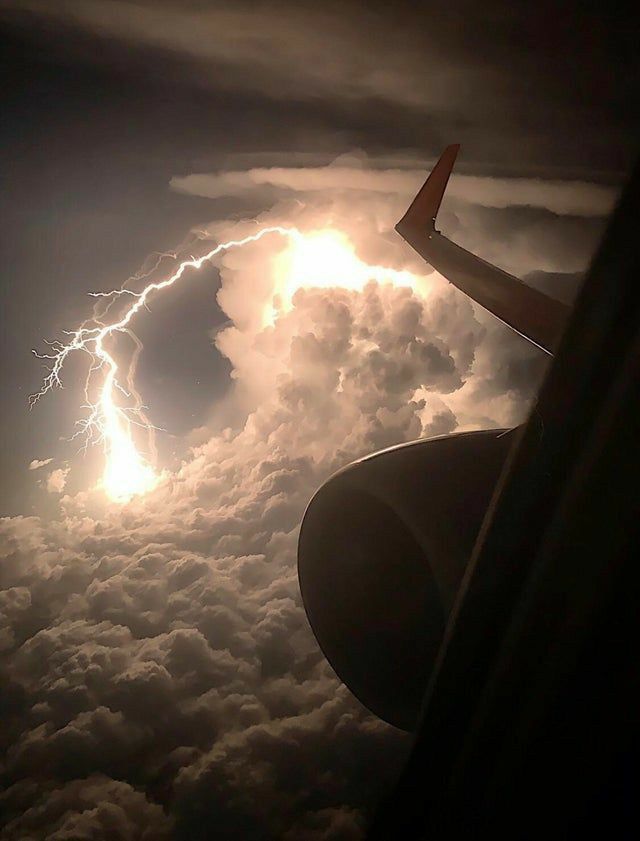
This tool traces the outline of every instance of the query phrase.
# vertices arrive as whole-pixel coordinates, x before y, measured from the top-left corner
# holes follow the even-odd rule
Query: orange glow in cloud
[[[337,287],[355,291],[362,291],[366,284],[373,280],[382,284],[386,283],[410,288],[419,294],[420,290],[417,276],[407,271],[401,271],[386,267],[367,264],[358,257],[351,242],[345,234],[335,229],[325,229],[303,234],[297,232],[289,238],[289,245],[276,260],[276,285],[274,291],[273,309],[266,321],[273,324],[279,313],[289,311],[296,291],[301,288],[330,288]]]

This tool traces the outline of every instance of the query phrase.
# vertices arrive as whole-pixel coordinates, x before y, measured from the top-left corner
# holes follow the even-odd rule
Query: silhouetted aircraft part
[[[638,830],[637,791],[640,744],[640,670],[638,660],[640,569],[640,448],[637,441],[640,424],[640,258],[637,229],[640,214],[640,169],[635,169],[586,278],[571,319],[528,422],[519,434],[484,522],[430,682],[413,751],[393,796],[382,806],[368,837],[372,841],[403,839],[498,838],[521,839],[635,838]]]
[[[309,621],[323,651],[337,674],[364,705],[382,718],[400,728],[411,731],[416,725],[423,695],[443,636],[446,622],[481,523],[514,435],[501,430],[485,430],[416,441],[371,455],[338,472],[322,486],[311,501],[303,519],[299,541],[298,566],[301,591]]]
[[[527,285],[517,278],[492,265],[447,239],[435,229],[435,221],[460,145],[452,145],[447,147],[406,213],[396,226],[396,230],[421,257],[458,288],[512,329],[546,352],[553,353],[563,332],[570,310],[566,305]]]

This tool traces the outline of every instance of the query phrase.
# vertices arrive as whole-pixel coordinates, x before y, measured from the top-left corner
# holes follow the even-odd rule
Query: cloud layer
[[[117,71],[127,67],[136,82],[172,89],[163,98],[165,122],[201,119],[193,110],[182,111],[172,99],[191,99],[194,90],[212,97],[204,107],[216,115],[208,134],[216,134],[216,122],[223,125],[227,152],[229,132],[246,148],[244,133],[264,150],[321,149],[335,151],[361,137],[369,149],[427,149],[433,154],[445,142],[460,141],[474,152],[476,164],[497,166],[520,173],[560,165],[563,171],[621,173],[632,163],[635,148],[630,140],[638,126],[627,104],[636,94],[635,45],[629,25],[615,11],[566,0],[561,16],[551,0],[540,0],[533,15],[528,7],[503,0],[414,3],[398,0],[393,5],[377,2],[350,3],[273,0],[204,3],[193,0],[57,0],[5,0],[0,5],[0,18],[35,37],[60,62],[75,62]]]
[[[219,302],[231,321],[214,336],[216,345],[232,364],[232,387],[225,401],[213,407],[210,425],[193,433],[194,444],[179,469],[150,494],[121,507],[109,504],[94,490],[66,496],[62,482],[57,518],[19,517],[2,520],[0,641],[4,655],[4,838],[238,839],[356,839],[407,754],[408,738],[369,715],[337,680],[313,640],[299,597],[296,570],[297,529],[306,504],[318,485],[347,462],[381,447],[458,428],[505,425],[522,419],[545,363],[532,349],[484,314],[415,257],[390,232],[405,197],[385,195],[371,172],[366,191],[316,190],[313,173],[292,175],[296,197],[284,197],[258,220],[259,225],[295,224],[305,231],[329,227],[347,232],[361,260],[419,273],[418,291],[370,282],[360,291],[337,288],[300,288],[293,297],[291,308],[267,327],[263,316],[276,288],[283,241],[275,236],[222,257]],[[463,200],[446,218],[467,238],[474,236],[482,210]],[[523,224],[517,260],[526,270],[533,247],[525,232],[532,226],[549,238],[548,211]],[[217,239],[246,235],[256,224],[212,223],[208,233]],[[504,233],[495,246],[505,260],[511,250],[512,235]],[[561,255],[550,262],[562,271]]]
[[[133,45],[159,49],[198,61],[204,82],[219,88],[259,90],[262,94],[290,99],[337,98],[351,103],[373,98],[411,107],[440,107],[464,97],[464,85],[439,46],[430,42],[431,56],[442,60],[434,65],[428,85],[424,79],[424,41],[410,24],[396,19],[396,37],[390,40],[384,19],[372,9],[337,8],[279,2],[257,5],[249,3],[194,5],[94,0],[64,0],[54,5],[38,0],[8,2],[6,6],[52,18]],[[384,48],[384,67],[378,58]]]
[[[181,192],[211,198],[233,195],[241,195],[261,187],[272,187],[282,191],[310,193],[332,191],[382,194],[386,196],[396,194],[404,199],[414,196],[425,179],[426,172],[421,169],[374,169],[366,165],[366,158],[360,157],[359,166],[345,166],[340,158],[330,166],[296,168],[274,167],[206,174],[192,174],[182,177],[174,177],[171,181],[172,188]],[[542,207],[555,214],[592,217],[607,215],[612,211],[618,190],[609,186],[579,181],[555,181],[526,178],[496,178],[454,174],[447,189],[447,200],[455,200],[491,208],[505,208],[515,206]]]

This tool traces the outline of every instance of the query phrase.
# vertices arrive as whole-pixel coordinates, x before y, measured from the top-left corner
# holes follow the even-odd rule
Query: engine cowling
[[[443,636],[445,625],[480,527],[512,441],[514,430],[487,430],[454,434],[397,446],[363,458],[334,474],[314,495],[303,517],[298,548],[298,573],[303,602],[318,643],[339,677],[363,704],[381,718],[402,729],[412,730],[417,724],[422,698]]]

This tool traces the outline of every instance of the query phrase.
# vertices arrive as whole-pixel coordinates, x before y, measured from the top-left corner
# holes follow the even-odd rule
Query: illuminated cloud
[[[59,494],[63,492],[65,487],[67,478],[70,468],[60,468],[53,471],[47,476],[46,483],[46,490],[50,493]]]
[[[53,458],[50,458],[42,460],[35,459],[31,461],[28,467],[28,470],[33,471],[41,468],[49,464],[53,461]]]
[[[404,200],[415,195],[425,178],[428,167],[409,169],[379,169],[365,166],[366,159],[361,158],[359,167],[340,165],[340,159],[332,165],[313,168],[256,168],[244,171],[192,174],[171,179],[171,187],[179,192],[212,198],[243,194],[261,187],[272,187],[282,191],[309,193],[331,191],[398,195]],[[491,208],[505,208],[515,206],[542,208],[559,215],[590,216],[608,215],[613,208],[618,191],[610,186],[580,181],[560,181],[526,178],[500,178],[453,174],[447,189],[446,198]]]
[[[391,230],[406,197],[371,190],[358,197],[317,189],[295,203],[283,196],[257,221],[258,226],[294,224],[305,232],[325,232],[306,256],[287,252],[289,242],[275,236],[221,255],[218,300],[229,320],[213,339],[232,367],[232,383],[223,405],[216,404],[181,465],[148,494],[121,505],[107,501],[98,489],[60,497],[57,518],[17,517],[0,521],[0,638],[8,703],[5,807],[7,839],[105,834],[105,826],[117,827],[121,837],[207,839],[215,832],[229,841],[260,837],[297,839],[359,838],[369,815],[404,760],[410,740],[366,712],[334,676],[311,634],[299,595],[296,567],[297,532],[303,511],[315,489],[336,469],[373,450],[419,437],[459,429],[513,424],[523,418],[545,361],[525,343],[484,314],[409,251]],[[226,220],[208,226],[213,240],[240,238],[256,230],[256,221],[237,223]],[[360,277],[362,263],[390,268],[389,277]],[[67,467],[49,474],[53,492],[63,494]],[[297,280],[291,287],[281,284],[285,263]],[[280,296],[280,309],[272,316],[274,292]]]
[[[358,837],[366,815],[406,754],[407,739],[369,715],[336,680],[311,635],[299,597],[296,570],[296,537],[301,515],[313,491],[333,471],[360,454],[457,423],[443,401],[461,389],[485,334],[468,302],[435,276],[423,275],[425,295],[403,285],[358,282],[354,288],[299,288],[274,323],[263,323],[264,306],[274,288],[287,243],[264,239],[250,249],[225,253],[221,263],[222,283],[219,298],[232,323],[217,334],[216,343],[234,367],[235,424],[217,432],[213,426],[177,471],[148,495],[123,506],[107,504],[97,491],[63,497],[57,521],[17,518],[4,521],[3,584],[10,595],[3,608],[9,686],[30,700],[17,711],[8,756],[10,839],[45,825],[60,833],[81,820],[71,794],[66,812],[57,805],[66,786],[94,791],[99,778],[105,798],[128,802],[130,788],[146,793],[148,823],[154,827],[153,799],[163,804],[185,838],[207,837],[211,826],[240,841],[261,830],[290,838]],[[398,272],[403,268],[393,249],[378,253],[370,219],[340,219],[332,208],[334,224],[348,231],[356,254],[387,258]],[[295,222],[306,229],[327,223],[326,207],[302,210]],[[27,783],[43,767],[48,771],[36,794]],[[223,224],[226,235],[242,235],[248,225]],[[274,209],[260,224],[282,222],[282,209]],[[319,807],[312,793],[320,777],[325,795]],[[389,776],[380,778],[380,757]],[[344,265],[334,258],[327,271]],[[273,781],[288,780],[284,790]]]

